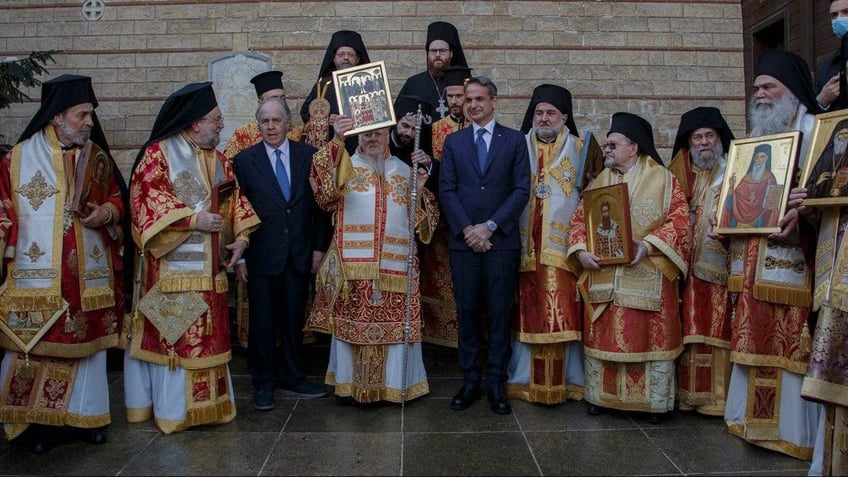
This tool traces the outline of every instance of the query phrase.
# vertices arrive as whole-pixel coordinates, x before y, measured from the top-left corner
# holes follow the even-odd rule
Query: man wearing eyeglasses
[[[591,415],[600,414],[606,408],[645,413],[649,422],[658,424],[675,406],[675,361],[683,349],[679,313],[679,281],[687,273],[691,239],[688,208],[683,190],[670,171],[663,166],[653,142],[653,128],[643,117],[621,111],[613,115],[605,146],[605,168],[590,184],[589,189],[624,183],[628,186],[631,229],[633,246],[632,262],[623,264],[599,265],[600,256],[588,251],[587,212],[598,206],[581,200],[573,216],[568,245],[568,256],[577,258],[584,271],[578,279],[578,289],[585,303],[583,335],[585,362],[584,397],[589,404],[587,412]]]
[[[430,103],[436,119],[443,119],[449,112],[446,96],[446,86],[444,74],[444,70],[451,66],[459,66],[468,67],[456,27],[448,22],[436,21],[429,25],[425,47],[427,62],[427,70],[408,78],[400,90],[399,95],[409,95],[419,97]]]
[[[708,236],[709,220],[713,217],[726,165],[726,153],[734,136],[720,111],[713,107],[699,107],[682,114],[674,145],[672,157],[683,151],[685,159],[689,159],[694,178],[689,206],[691,225],[693,233],[693,245],[688,274],[684,283],[682,301],[682,314],[684,351],[680,359],[678,368],[679,384],[678,393],[679,409],[694,410],[705,415],[720,416],[724,414],[730,371],[730,296],[727,289],[727,251],[723,243]]]
[[[236,182],[230,161],[217,148],[224,122],[210,82],[188,84],[168,97],[159,112],[149,139],[137,155],[130,182],[130,203],[132,235],[139,250],[135,310],[122,338],[126,344],[124,379],[127,420],[134,423],[151,419],[167,435],[196,425],[226,423],[235,418],[236,410],[229,365],[231,350],[226,268],[234,266],[247,248],[249,234],[259,226],[260,220]]]

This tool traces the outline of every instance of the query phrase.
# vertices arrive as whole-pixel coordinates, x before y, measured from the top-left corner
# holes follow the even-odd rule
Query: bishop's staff
[[[411,161],[410,168],[410,199],[408,205],[408,238],[406,302],[403,329],[403,343],[401,397],[402,407],[405,403],[407,390],[408,358],[409,341],[411,332],[411,324],[413,289],[413,284],[415,279],[414,260],[416,253],[416,216],[418,197],[418,165]],[[420,149],[420,144],[422,125],[431,123],[431,118],[422,112],[422,105],[419,103],[415,117],[415,134],[413,152]]]

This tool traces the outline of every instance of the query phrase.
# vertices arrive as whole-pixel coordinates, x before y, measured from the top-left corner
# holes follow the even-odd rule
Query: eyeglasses
[[[215,124],[224,124],[224,118],[221,116],[219,116],[215,118],[207,118],[205,117],[201,119]]]
[[[626,146],[631,144],[633,143],[623,143],[609,142],[607,143],[602,145],[601,148],[604,149],[614,150],[619,146]]]
[[[711,141],[715,139],[716,139],[717,135],[715,132],[708,132],[704,134],[696,134],[691,137],[691,142],[696,143],[700,142],[705,139]]]
[[[445,55],[451,50],[444,48],[432,48],[427,51],[431,54]]]

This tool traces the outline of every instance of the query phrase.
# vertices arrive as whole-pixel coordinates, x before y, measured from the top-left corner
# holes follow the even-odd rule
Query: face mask
[[[837,37],[842,38],[848,31],[848,17],[838,17],[832,21],[832,29],[834,33]]]

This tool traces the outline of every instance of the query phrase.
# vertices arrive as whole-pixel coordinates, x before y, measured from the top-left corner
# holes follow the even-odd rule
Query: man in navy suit
[[[448,136],[445,142],[439,182],[439,196],[449,227],[449,251],[458,318],[458,346],[459,364],[464,376],[463,385],[451,402],[451,410],[467,409],[481,394],[480,387],[483,371],[478,359],[482,330],[481,314],[485,305],[488,311],[488,355],[485,375],[489,401],[493,411],[499,414],[509,414],[511,410],[504,388],[511,351],[510,340],[511,313],[516,299],[520,254],[519,217],[529,198],[530,172],[528,151],[523,133],[497,123],[494,118],[498,89],[489,78],[471,77],[465,85],[466,103],[473,125]]]
[[[285,395],[307,398],[323,397],[327,392],[324,385],[307,382],[302,359],[302,334],[311,273],[316,270],[329,243],[330,224],[328,215],[317,206],[309,181],[312,155],[317,150],[308,144],[286,140],[291,113],[284,101],[278,98],[268,98],[261,103],[256,114],[263,141],[234,156],[233,167],[241,189],[253,206],[262,223],[258,230],[250,235],[252,252],[245,254],[245,263],[236,265],[237,278],[247,283],[249,307],[248,362],[255,390],[254,407],[258,410],[269,410],[274,408],[273,391],[278,381]],[[280,343],[277,347],[277,329]]]

